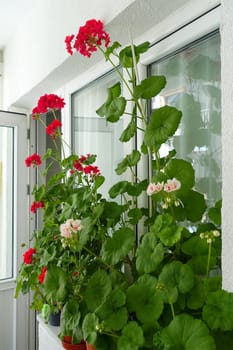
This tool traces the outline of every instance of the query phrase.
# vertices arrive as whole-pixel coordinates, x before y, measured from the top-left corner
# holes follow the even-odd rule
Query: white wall
[[[222,76],[222,143],[223,185],[222,194],[223,198],[222,219],[223,240],[222,255],[222,262],[224,274],[223,275],[223,284],[224,288],[233,291],[233,266],[232,262],[233,254],[233,188],[233,110],[233,38],[233,24],[232,20],[233,16],[233,4],[232,0],[222,0],[222,21],[221,30]]]

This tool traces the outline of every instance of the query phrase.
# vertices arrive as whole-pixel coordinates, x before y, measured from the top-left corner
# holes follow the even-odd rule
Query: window
[[[176,133],[169,143],[162,148],[161,152],[165,155],[170,149],[175,148],[177,152],[177,157],[183,158],[191,161],[195,170],[196,180],[196,189],[207,194],[207,198],[211,204],[221,198],[221,100],[220,36],[217,31],[194,42],[171,54],[160,59],[149,66],[150,74],[165,75],[167,81],[167,85],[156,98],[152,99],[151,104],[151,110],[166,104],[173,106],[181,110],[183,114],[180,126]]]
[[[108,195],[108,191],[112,184],[119,180],[119,176],[116,175],[114,170],[119,162],[123,157],[123,146],[118,140],[123,129],[123,122],[119,122],[115,124],[105,122],[107,121],[96,114],[96,110],[105,102],[107,95],[107,88],[112,86],[118,81],[118,77],[115,72],[111,72],[96,80],[82,89],[76,92],[72,96],[72,125],[73,134],[72,136],[73,150],[77,155],[93,154],[97,155],[97,159],[96,164],[105,178],[105,182],[100,190],[106,198]]]

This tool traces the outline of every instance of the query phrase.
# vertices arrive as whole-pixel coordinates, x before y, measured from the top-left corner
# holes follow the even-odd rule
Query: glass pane
[[[12,250],[13,252],[13,128],[9,127],[0,126],[0,279],[12,278],[13,264],[12,260],[13,258]]]
[[[160,94],[152,100],[152,109],[158,108],[166,104],[173,106],[181,110],[183,114],[181,124],[174,137],[170,140],[169,145],[165,145],[161,150],[162,155],[166,155],[169,149],[175,148],[177,152],[177,156],[191,161],[195,169],[196,179],[196,189],[207,194],[207,198],[211,203],[221,198],[221,110],[220,41],[219,33],[214,34],[194,43],[182,50],[153,64],[151,70],[153,74],[165,75],[167,80],[167,84]]]
[[[97,159],[96,163],[105,179],[104,183],[100,190],[105,197],[108,197],[108,191],[112,184],[119,180],[119,176],[116,175],[114,170],[123,157],[123,147],[119,140],[119,138],[123,129],[123,122],[119,121],[118,123],[106,123],[106,120],[97,115],[96,111],[105,101],[107,97],[107,88],[111,87],[118,81],[116,73],[112,72],[95,81],[91,84],[76,93],[72,96],[73,147],[73,151],[78,155],[93,154],[97,154]]]

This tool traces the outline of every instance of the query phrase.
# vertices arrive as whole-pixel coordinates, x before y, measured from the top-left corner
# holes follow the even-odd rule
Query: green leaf
[[[138,246],[136,254],[136,267],[139,274],[148,273],[155,271],[163,260],[164,256],[164,249],[162,244],[158,243],[157,239],[154,234],[150,233],[146,233],[148,234],[145,234],[140,245]]]
[[[108,89],[108,94],[107,101],[95,112],[102,117],[105,117],[107,121],[113,122],[117,122],[119,119],[121,115],[123,115],[126,105],[126,101],[124,97],[120,96],[121,92],[121,88],[120,81],[113,86],[109,88]]]
[[[163,303],[162,299],[160,295],[156,289],[157,279],[149,275],[144,275],[139,277],[137,281],[127,289],[127,303],[128,307],[131,312],[135,312],[137,317],[142,323],[149,324],[153,324],[160,316],[162,312],[163,308]]]
[[[120,43],[115,41],[112,45],[108,46],[104,54],[107,62],[107,60],[109,60],[110,55],[117,49],[122,46],[121,45]]]
[[[132,118],[125,130],[122,133],[119,139],[122,142],[128,142],[135,134],[137,129],[136,120],[136,116],[133,114]]]
[[[177,226],[176,222],[174,221],[173,217],[168,214],[158,215],[154,223],[151,228],[152,231],[155,232],[157,237],[161,240],[163,244],[169,247],[173,246],[175,244],[180,241],[181,237],[181,234],[183,230],[183,227]]]
[[[203,279],[197,279],[195,284],[191,291],[190,292],[187,297],[187,304],[188,308],[195,310],[196,310],[202,307],[205,301],[207,293],[207,289]]]
[[[66,297],[68,292],[67,287],[67,279],[66,274],[61,268],[54,266],[50,266],[46,272],[45,280],[43,286],[44,295],[47,301],[53,304],[53,303],[60,302],[64,301]]]
[[[81,316],[79,308],[79,303],[76,301],[72,299],[65,303],[65,304],[62,310],[61,315],[61,333],[64,335],[71,334],[75,328],[77,328],[79,326],[80,316]]]
[[[143,215],[142,210],[138,208],[134,208],[128,211],[129,222],[133,225],[136,225],[142,217]]]
[[[127,47],[120,51],[119,55],[119,59],[121,66],[127,68],[131,68],[134,66],[133,61],[132,47],[131,46],[127,46]],[[149,42],[145,42],[137,46],[133,45],[136,61],[137,64],[140,58],[140,55],[148,50],[150,46],[150,44]]]
[[[133,321],[127,324],[122,331],[122,335],[118,338],[117,345],[117,349],[120,350],[138,350],[144,343],[143,329],[135,322]]]
[[[146,99],[150,99],[155,96],[165,87],[166,83],[166,78],[163,76],[152,76],[150,77],[145,79],[141,81],[140,85],[136,86],[134,89],[134,95],[137,99],[142,98]]]
[[[207,263],[209,246],[205,240],[197,236],[193,236],[186,241],[182,244],[181,248],[183,252],[184,253],[191,256],[192,257],[188,262],[191,267],[192,267],[197,274],[205,274],[206,272]],[[214,248],[213,246],[211,252],[210,267],[214,267],[216,263],[216,252]]]
[[[84,319],[83,321],[82,328],[84,339],[90,344],[95,344],[95,343],[97,336],[97,329],[99,324],[99,320],[97,316],[96,315],[92,313],[87,313],[89,314],[86,314]]]
[[[171,302],[173,303],[177,301],[178,296],[178,292],[182,293],[186,293],[190,291],[194,284],[194,274],[190,266],[186,264],[182,264],[182,263],[178,261],[174,261],[165,265],[164,266],[161,273],[159,277],[159,282],[164,288],[162,292],[164,300],[169,303]]]
[[[167,227],[164,227],[158,234],[158,236],[164,245],[171,247],[180,241],[182,232],[183,231],[183,227],[176,227],[178,226],[174,223]]]
[[[104,182],[105,181],[105,177],[103,176],[99,176],[101,175],[95,177],[95,179],[93,189],[95,192],[100,186],[101,188],[101,186]]]
[[[165,106],[158,109],[154,110],[151,114],[149,123],[145,131],[144,140],[145,144],[150,147],[157,147],[168,140],[168,138],[174,134],[177,129],[180,122],[182,113],[174,107]]]
[[[127,191],[128,181],[121,181],[117,183],[110,188],[109,193],[110,197],[113,198],[117,197],[117,196],[126,192]]]
[[[232,311],[233,305],[233,293],[229,293],[223,290],[219,290],[211,293],[207,296],[206,304],[203,309],[203,319],[211,329],[220,329],[224,331],[233,330],[233,315]]]
[[[206,204],[204,194],[198,192],[193,190],[190,190],[185,197],[182,197],[183,208],[185,213],[186,218],[191,221],[194,222],[200,221],[206,209]]]
[[[117,218],[126,210],[126,206],[124,205],[120,205],[115,202],[105,202],[103,216],[105,218]]]
[[[221,214],[222,202],[221,200],[216,202],[214,207],[210,208],[208,211],[208,215],[211,220],[217,225],[220,226],[221,224]]]
[[[131,154],[129,154],[120,162],[115,170],[118,175],[120,175],[124,173],[127,169],[129,166],[130,168],[136,165],[139,161],[141,157],[141,155],[139,151],[135,150],[133,150]]]
[[[176,316],[169,325],[169,326],[162,330],[162,341],[164,345],[165,350],[201,350],[215,350],[214,339],[209,335],[209,331],[204,322],[200,320],[192,318],[191,316],[185,314],[181,314],[183,315]]]
[[[114,232],[112,237],[108,237],[104,243],[103,244],[101,252],[101,255],[104,261],[109,264],[113,265],[117,264],[120,260],[126,257],[126,256],[134,246],[135,242],[135,236],[134,231],[129,228],[125,227],[124,227]]]
[[[103,304],[106,299],[107,296],[111,290],[111,282],[110,278],[104,270],[97,270],[91,277],[88,283],[87,287],[85,291],[85,300],[89,310],[92,312],[94,312]]]
[[[127,193],[131,196],[138,196],[143,192],[141,191],[145,191],[148,185],[148,181],[147,179],[136,183],[128,183],[127,189]]]
[[[125,294],[122,290],[118,289],[116,289],[110,293],[107,298],[105,302],[98,311],[98,314],[103,321],[107,328],[111,330],[117,331],[123,328],[127,322],[128,317],[128,313],[126,308],[125,306],[126,298]]]
[[[181,188],[179,191],[181,194],[184,190],[186,191],[194,186],[195,181],[194,170],[191,164],[188,162],[182,159],[171,159],[167,164],[167,165],[164,170],[164,171],[166,175],[169,179],[175,178],[181,182]]]

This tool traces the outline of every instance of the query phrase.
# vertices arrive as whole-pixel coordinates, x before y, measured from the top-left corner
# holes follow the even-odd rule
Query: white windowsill
[[[52,326],[48,324],[45,323],[41,315],[37,315],[38,326],[39,346],[39,350],[64,350],[63,345],[62,347],[61,341],[58,337],[58,335],[60,331],[60,327]]]

